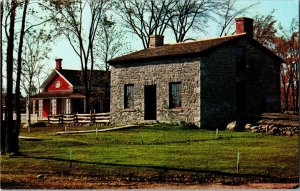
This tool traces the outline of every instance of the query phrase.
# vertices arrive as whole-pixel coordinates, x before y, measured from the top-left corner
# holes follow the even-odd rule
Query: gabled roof
[[[56,75],[56,74],[60,75],[69,83],[74,87],[84,87],[83,79],[81,70],[76,70],[62,69],[58,71],[56,70],[55,69],[43,83],[41,86],[41,88],[45,88]],[[104,80],[106,76],[107,71],[97,70],[93,70],[93,76],[92,87],[102,87],[104,84]]]
[[[180,57],[182,56],[202,53],[225,44],[239,39],[246,38],[252,42],[257,46],[265,51],[272,56],[276,57],[281,63],[282,59],[276,55],[271,51],[252,38],[249,38],[245,32],[241,34],[237,34],[229,36],[215,38],[196,41],[171,44],[161,46],[153,48],[150,48],[131,53],[126,55],[109,60],[108,63],[112,65],[120,63],[127,63],[131,61],[136,61],[156,59]]]
[[[84,86],[82,74],[82,71],[80,70],[69,70],[63,69],[59,71],[73,86]],[[92,87],[99,87],[103,86],[103,79],[104,79],[106,75],[106,71],[100,70],[93,70],[92,75],[93,76]],[[88,71],[88,75],[90,72],[91,71]]]

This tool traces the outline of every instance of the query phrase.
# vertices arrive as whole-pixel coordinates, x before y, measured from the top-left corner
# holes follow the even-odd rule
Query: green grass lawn
[[[33,133],[28,133],[23,130],[20,135],[42,138],[44,141],[34,141],[20,140],[20,149],[24,156],[18,157],[10,157],[2,156],[1,161],[1,165],[2,171],[6,173],[15,172],[30,173],[62,171],[66,172],[71,170],[74,173],[83,172],[95,174],[98,172],[114,172],[137,173],[151,171],[160,172],[158,171],[169,170],[175,171],[236,173],[236,164],[237,152],[240,152],[240,174],[264,175],[288,178],[298,176],[299,163],[298,152],[298,136],[276,136],[268,135],[261,133],[219,131],[219,138],[216,137],[216,132],[200,129],[185,129],[180,126],[157,124],[153,126],[147,126],[130,129],[98,133],[98,139],[95,133],[77,134],[53,135],[54,131],[47,127],[47,132],[41,128],[33,129]],[[71,169],[70,167],[70,156],[73,161]],[[89,127],[90,130],[95,127]]]

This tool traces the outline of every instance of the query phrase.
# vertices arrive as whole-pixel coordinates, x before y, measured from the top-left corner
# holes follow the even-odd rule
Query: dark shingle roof
[[[215,38],[196,41],[179,43],[166,45],[153,48],[150,48],[131,53],[123,56],[112,59],[108,61],[111,65],[119,63],[125,63],[131,61],[149,60],[154,59],[170,58],[179,57],[187,55],[202,53],[211,49],[232,41],[238,39],[247,38],[253,42],[257,46],[265,51],[273,56],[277,57],[278,59],[283,60],[277,56],[272,52],[252,38],[248,38],[245,32],[241,34],[237,34],[229,36]]]
[[[61,74],[74,86],[80,86],[84,87],[83,79],[81,70],[74,70],[62,69],[58,71]],[[106,79],[107,72],[106,71],[98,70],[93,70],[93,76],[92,87],[103,87],[104,85],[104,79]],[[110,75],[109,71],[108,74],[109,75]],[[89,71],[88,72],[89,74]],[[109,79],[109,76],[108,77]]]
[[[186,42],[166,45],[153,48],[150,48],[131,53],[123,56],[112,59],[108,61],[110,64],[132,60],[138,60],[155,58],[170,57],[190,54],[199,53],[227,42],[245,35],[246,34],[242,34],[240,35],[235,35],[210,39],[202,40],[198,41]]]

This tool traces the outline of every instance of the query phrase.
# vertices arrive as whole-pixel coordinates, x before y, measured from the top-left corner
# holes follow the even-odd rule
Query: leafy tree
[[[291,24],[287,30],[282,25],[276,26],[277,22],[274,16],[274,10],[270,14],[266,15],[258,15],[255,17],[254,28],[254,38],[267,47],[283,59],[285,63],[282,63],[280,72],[281,78],[281,91],[282,109],[286,111],[293,110],[294,112],[298,111],[298,101],[299,81],[298,77],[299,69],[299,41],[298,22],[294,19],[292,19]]]
[[[275,51],[283,58],[285,62],[282,68],[281,74],[282,84],[284,89],[283,90],[284,104],[285,110],[291,110],[297,113],[299,108],[298,91],[299,93],[299,80],[298,76],[299,72],[299,40],[298,23],[296,19],[292,19],[291,24],[288,29],[284,29],[280,24],[279,28],[281,33],[281,37],[277,38],[275,42],[276,44]]]

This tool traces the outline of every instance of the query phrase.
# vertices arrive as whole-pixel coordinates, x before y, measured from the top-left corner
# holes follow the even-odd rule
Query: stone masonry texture
[[[241,110],[248,115],[257,114],[264,112],[276,112],[280,111],[280,65],[273,56],[269,56],[263,48],[259,48],[247,39],[241,39],[215,48],[207,52],[196,55],[180,58],[159,59],[152,61],[144,61],[112,65],[111,74],[111,122],[114,124],[135,124],[148,122],[144,120],[144,89],[145,85],[156,85],[157,113],[157,121],[175,123],[183,121],[193,123],[202,128],[222,128],[241,114],[237,110],[237,82],[243,81],[245,88],[245,107]],[[169,109],[169,82],[181,82],[182,109]],[[128,109],[124,109],[124,84],[134,84],[134,108]],[[235,60],[235,47],[244,47],[245,51],[245,71],[238,71]]]

